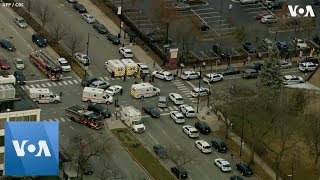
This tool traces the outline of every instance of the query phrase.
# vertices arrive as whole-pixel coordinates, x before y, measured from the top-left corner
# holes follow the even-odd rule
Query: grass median
[[[120,129],[115,129],[111,130],[112,132],[122,144],[130,153],[135,159],[149,174],[153,179],[160,180],[174,180],[174,178],[170,172],[160,163],[158,159],[143,146],[138,139],[136,139],[132,133],[127,129],[126,128],[122,128]]]

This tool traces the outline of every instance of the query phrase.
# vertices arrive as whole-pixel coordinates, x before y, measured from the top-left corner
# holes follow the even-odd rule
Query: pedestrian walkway
[[[68,122],[73,121],[68,118],[64,117],[60,117],[58,118],[54,118],[43,120],[40,121],[54,122]]]
[[[171,83],[174,85],[183,93],[184,93],[184,96],[188,98],[192,103],[197,103],[197,98],[192,97],[190,94],[191,90],[188,88],[189,87],[182,82],[184,81],[182,81],[178,79],[179,80],[175,80]]]

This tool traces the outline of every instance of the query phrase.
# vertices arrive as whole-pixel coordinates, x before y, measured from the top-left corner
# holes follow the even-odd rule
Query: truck
[[[130,128],[136,133],[141,133],[145,131],[145,127],[141,119],[141,112],[137,109],[132,106],[122,106],[120,110],[120,114],[119,116],[121,121],[122,121]]]
[[[97,130],[102,128],[104,125],[102,119],[103,121],[103,116],[100,114],[96,114],[92,111],[87,110],[87,109],[77,105],[75,105],[65,109],[66,116],[71,120],[85,125],[89,127]]]
[[[130,58],[126,58],[128,59],[121,59],[121,62],[125,65],[125,69],[126,69],[125,75],[130,76],[136,74],[138,71],[138,67],[136,63]]]
[[[28,90],[28,94],[33,101],[37,103],[57,103],[61,101],[59,95],[55,94],[48,88],[29,88]]]
[[[135,98],[140,98],[142,99],[146,97],[151,97],[160,95],[160,89],[156,87],[155,87],[149,83],[142,83],[138,84],[133,84],[131,87],[131,95]]]
[[[114,75],[114,77],[120,77],[125,75],[126,68],[124,64],[118,59],[113,59],[115,60],[109,60],[106,62],[105,63],[105,67],[110,73]]]
[[[111,104],[113,101],[113,97],[109,94],[103,89],[98,88],[86,87],[83,90],[82,97],[82,101],[85,101],[90,103],[93,102],[98,103],[102,103]]]
[[[138,73],[140,77],[144,75],[148,75],[150,72],[147,65],[142,63],[137,63],[138,69]]]
[[[16,77],[15,79],[14,75],[4,75],[0,76],[0,85],[6,84],[10,84],[15,85],[16,81]]]

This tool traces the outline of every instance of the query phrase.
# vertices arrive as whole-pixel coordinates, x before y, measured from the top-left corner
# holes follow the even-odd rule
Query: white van
[[[102,103],[111,104],[113,101],[113,97],[107,93],[102,89],[96,88],[86,87],[83,89],[82,100],[83,101],[85,101],[91,103],[91,102]]]
[[[105,67],[107,70],[108,71],[112,74],[113,73],[115,77],[124,76],[125,74],[126,68],[124,64],[118,59],[113,59],[115,60],[109,60],[106,62],[105,63]]]
[[[160,95],[160,89],[156,87],[155,87],[149,83],[141,83],[139,84],[133,84],[131,88],[131,95],[135,98],[139,98],[144,99],[142,98],[156,96]]]
[[[128,76],[134,75],[134,74],[138,72],[138,67],[136,63],[130,58],[126,59],[121,59],[121,62],[125,65],[126,73],[124,73]]]
[[[60,102],[60,96],[56,94],[54,94],[47,88],[29,88],[28,91],[28,93],[30,97],[34,102],[39,103],[56,103]]]

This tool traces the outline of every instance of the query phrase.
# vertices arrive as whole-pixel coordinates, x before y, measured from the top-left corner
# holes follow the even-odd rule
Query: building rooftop
[[[39,109],[39,108],[35,102],[31,99],[21,87],[22,86],[19,85],[15,86],[16,92],[16,97],[15,99],[5,100],[1,100],[0,107],[0,113],[5,112],[7,112],[7,109],[9,109],[12,111],[22,111],[26,110]]]

